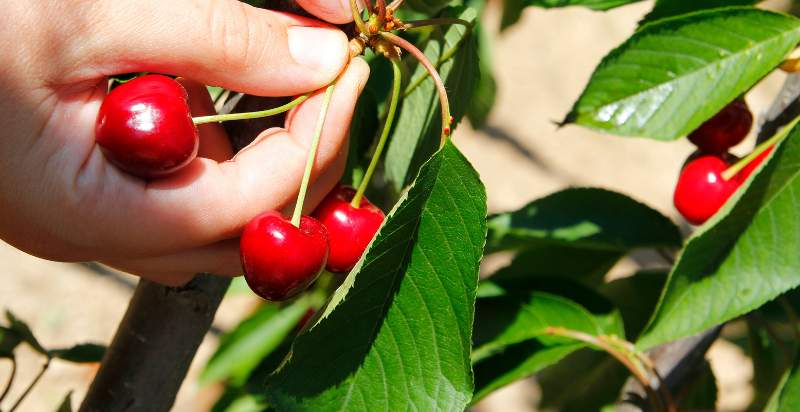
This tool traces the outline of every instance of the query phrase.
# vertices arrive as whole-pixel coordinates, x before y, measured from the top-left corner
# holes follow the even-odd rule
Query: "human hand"
[[[241,274],[237,237],[250,218],[266,210],[284,210],[295,201],[322,96],[316,95],[290,113],[284,129],[265,130],[253,144],[235,156],[221,126],[201,125],[199,157],[174,176],[147,182],[125,174],[107,162],[94,141],[94,122],[106,91],[107,75],[143,71],[179,75],[194,81],[184,80],[194,116],[212,114],[213,108],[203,84],[212,84],[256,95],[271,96],[295,95],[322,88],[340,75],[321,141],[307,207],[311,210],[337,182],[343,170],[347,132],[355,103],[368,75],[368,67],[360,58],[349,62],[347,39],[341,31],[318,21],[251,7],[234,0],[213,0],[53,2],[32,0],[7,3],[0,21],[0,75],[5,91],[0,103],[3,144],[0,148],[0,238],[25,251],[50,260],[71,261],[96,260],[172,286],[187,282],[196,271],[233,275]],[[350,16],[347,0],[304,0],[298,2],[313,14],[339,24]]]

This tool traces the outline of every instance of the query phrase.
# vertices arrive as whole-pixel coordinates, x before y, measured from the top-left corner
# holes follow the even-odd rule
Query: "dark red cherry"
[[[711,155],[705,155],[690,161],[681,172],[674,193],[674,204],[678,211],[692,224],[699,225],[705,222],[719,210],[732,195],[741,183],[740,179],[734,178],[726,181],[721,175],[730,165],[721,156]]]
[[[134,175],[146,178],[165,176],[178,170],[193,160],[197,153],[199,141],[198,132],[192,120],[185,90],[179,83],[168,77],[160,75],[145,75],[118,86],[107,95],[100,108],[96,125],[96,141],[110,161],[123,170]]]
[[[731,103],[689,135],[688,138],[693,143],[703,152],[721,154],[728,151],[730,148],[740,143],[748,135],[753,123],[753,116],[746,102],[740,98]]]
[[[749,177],[771,153],[775,147],[773,144],[766,149],[754,159],[737,174],[737,178],[742,182],[746,181]]]
[[[270,211],[256,217],[246,227],[241,237],[240,246],[241,259],[247,283],[254,292],[265,299],[273,301],[281,301],[292,297],[306,289],[310,284],[316,280],[324,268],[328,254],[328,239],[325,227],[315,219],[307,216],[302,217],[299,228],[294,226],[289,219],[274,211]]]
[[[327,229],[330,242],[330,253],[327,265],[328,270],[335,273],[346,273],[352,269],[364,253],[366,249],[385,219],[384,213],[363,197],[359,208],[352,207],[351,202],[356,192],[352,187],[338,186],[322,201],[313,214]]]

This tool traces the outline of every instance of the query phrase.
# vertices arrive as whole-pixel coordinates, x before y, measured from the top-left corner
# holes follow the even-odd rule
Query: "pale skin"
[[[366,82],[369,68],[361,59],[349,59],[346,35],[327,23],[345,23],[351,19],[348,0],[301,0],[299,4],[322,21],[258,9],[233,0],[93,0],[53,1],[27,0],[6,2],[0,20],[0,79],[4,88],[0,102],[0,238],[25,252],[47,259],[61,261],[97,261],[166,285],[182,285],[199,271],[231,276],[240,275],[238,235],[251,218],[267,210],[289,210],[296,198],[322,97],[320,91],[289,114],[284,128],[265,130],[253,143],[235,156],[222,127],[216,124],[201,125],[199,158],[174,176],[147,182],[123,173],[106,160],[94,141],[95,120],[106,89],[108,75],[147,71],[181,76],[189,95],[193,116],[214,114],[210,98],[202,84],[212,84],[255,95],[292,96],[320,89],[338,78],[323,133],[305,210],[309,213],[340,178],[346,158],[347,132],[357,98]]]

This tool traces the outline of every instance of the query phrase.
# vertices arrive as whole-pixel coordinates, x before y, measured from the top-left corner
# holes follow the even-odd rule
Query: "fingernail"
[[[297,63],[328,75],[338,74],[346,61],[348,53],[348,47],[346,38],[340,30],[315,27],[291,26],[288,31],[289,49],[292,56]]]

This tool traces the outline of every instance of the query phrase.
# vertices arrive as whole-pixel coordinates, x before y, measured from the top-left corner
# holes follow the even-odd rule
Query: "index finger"
[[[349,0],[297,0],[297,2],[304,10],[321,19],[336,24],[343,24],[351,22],[353,19]],[[357,0],[359,6],[363,1]]]

